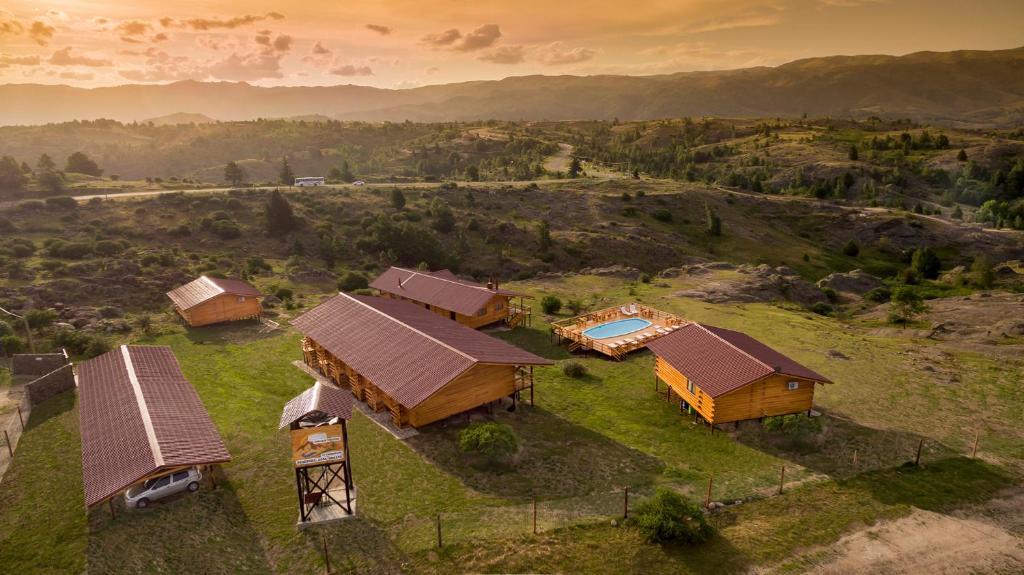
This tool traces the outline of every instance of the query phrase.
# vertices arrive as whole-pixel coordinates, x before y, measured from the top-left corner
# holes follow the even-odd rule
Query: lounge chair
[[[635,315],[639,313],[639,311],[636,304],[632,303],[629,310],[630,311],[630,315]]]
[[[620,309],[621,313],[628,316],[636,314],[634,313],[636,312],[631,312],[626,306],[621,306]]]

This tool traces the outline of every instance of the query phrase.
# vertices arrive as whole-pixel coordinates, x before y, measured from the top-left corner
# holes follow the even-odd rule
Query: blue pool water
[[[581,333],[585,336],[595,339],[601,339],[621,336],[641,330],[651,325],[650,321],[639,318],[626,318],[605,323],[586,329]]]

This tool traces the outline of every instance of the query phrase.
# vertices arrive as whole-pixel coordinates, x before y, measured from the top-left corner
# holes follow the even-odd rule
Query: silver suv
[[[125,492],[125,502],[129,507],[144,508],[154,501],[183,491],[194,492],[199,489],[202,476],[197,468],[193,467],[186,470],[182,470],[158,477],[152,478],[139,485],[132,487]]]

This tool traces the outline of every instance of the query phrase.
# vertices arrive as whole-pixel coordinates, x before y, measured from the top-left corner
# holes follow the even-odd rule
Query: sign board
[[[334,463],[341,463],[344,459],[344,444],[341,424],[335,424],[308,428],[302,428],[291,431],[291,437],[292,457],[295,467],[304,467]]]

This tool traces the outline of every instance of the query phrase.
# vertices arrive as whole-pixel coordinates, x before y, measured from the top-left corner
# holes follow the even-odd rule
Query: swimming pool
[[[582,335],[595,339],[602,339],[623,336],[646,328],[653,324],[652,322],[639,318],[627,318],[608,322],[594,326],[583,331]]]

